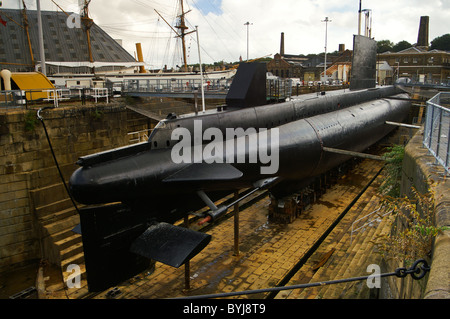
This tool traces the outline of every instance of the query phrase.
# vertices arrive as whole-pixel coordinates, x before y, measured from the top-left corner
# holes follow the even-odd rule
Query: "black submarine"
[[[76,163],[81,167],[70,177],[69,186],[73,199],[87,206],[79,209],[89,291],[98,291],[106,289],[143,271],[155,260],[176,267],[183,265],[204,248],[211,239],[209,235],[173,225],[188,214],[205,206],[210,207],[202,222],[213,221],[225,213],[230,206],[216,206],[215,201],[238,190],[248,189],[243,198],[256,190],[267,189],[276,196],[282,196],[300,187],[310,179],[348,160],[352,156],[326,151],[332,149],[362,152],[392,131],[395,127],[385,122],[404,122],[410,110],[409,96],[394,86],[342,91],[305,97],[277,104],[267,104],[265,95],[266,69],[264,64],[246,63],[240,66],[226,99],[226,106],[220,109],[183,116],[169,115],[156,126],[147,142],[82,157]]]

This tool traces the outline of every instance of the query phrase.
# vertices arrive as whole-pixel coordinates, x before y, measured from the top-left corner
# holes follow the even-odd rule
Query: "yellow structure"
[[[27,100],[33,100],[44,99],[48,97],[46,90],[56,89],[50,81],[45,75],[39,72],[20,72],[16,73],[11,73],[11,79],[12,83],[11,84],[13,90],[25,90]]]

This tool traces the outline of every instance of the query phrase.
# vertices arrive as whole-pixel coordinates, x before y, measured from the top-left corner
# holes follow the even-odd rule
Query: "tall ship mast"
[[[89,17],[89,5],[91,1],[92,0],[79,0],[79,5],[81,13],[81,19],[84,25],[86,34],[87,40],[89,59],[92,64],[94,61],[92,53],[91,42],[90,30],[93,24],[93,20]]]
[[[186,45],[185,41],[186,31],[188,28],[185,23],[185,18],[184,5],[184,1],[180,0],[181,13],[179,17],[180,18],[179,23],[179,24],[175,27],[180,30],[179,37],[181,38],[182,44],[183,57],[184,65],[184,71],[187,71],[187,60],[186,49]]]
[[[187,72],[188,71],[187,64],[187,59],[186,46],[185,37],[190,34],[196,32],[196,30],[190,31],[191,32],[186,32],[188,29],[187,25],[186,27],[185,15],[190,12],[190,10],[186,12],[184,10],[184,1],[180,0],[180,8],[181,12],[179,16],[178,15],[179,20],[175,28],[179,30],[179,31],[175,30],[158,11],[155,9],[156,12],[164,21],[175,33],[181,40],[182,44],[183,64],[184,64],[183,69],[183,71]]]

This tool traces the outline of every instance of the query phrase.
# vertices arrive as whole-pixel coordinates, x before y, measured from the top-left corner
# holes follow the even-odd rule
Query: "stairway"
[[[43,258],[50,264],[61,269],[62,277],[65,283],[68,277],[71,273],[67,273],[68,266],[72,264],[78,265],[81,271],[82,285],[85,284],[85,271],[82,238],[80,234],[73,232],[73,228],[80,223],[80,218],[55,168],[49,173],[49,169],[45,169],[41,171],[33,172],[33,177],[38,177],[36,187],[30,191],[30,197],[33,204],[39,230],[41,237],[41,243]],[[69,172],[63,172],[64,176],[70,176],[70,166],[64,169]],[[40,183],[39,176],[46,176]],[[44,183],[49,185],[38,185]]]

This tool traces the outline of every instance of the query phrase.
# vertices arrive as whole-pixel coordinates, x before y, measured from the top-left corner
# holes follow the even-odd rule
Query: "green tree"
[[[405,41],[401,41],[399,42],[393,46],[392,50],[395,52],[399,52],[408,48],[412,47],[412,46],[409,42]]]
[[[431,42],[430,50],[437,49],[437,50],[450,51],[450,34],[446,34],[439,37],[437,37],[432,41]]]
[[[377,42],[377,53],[381,53],[389,51],[392,51],[394,45],[391,41],[387,40],[382,40]]]

